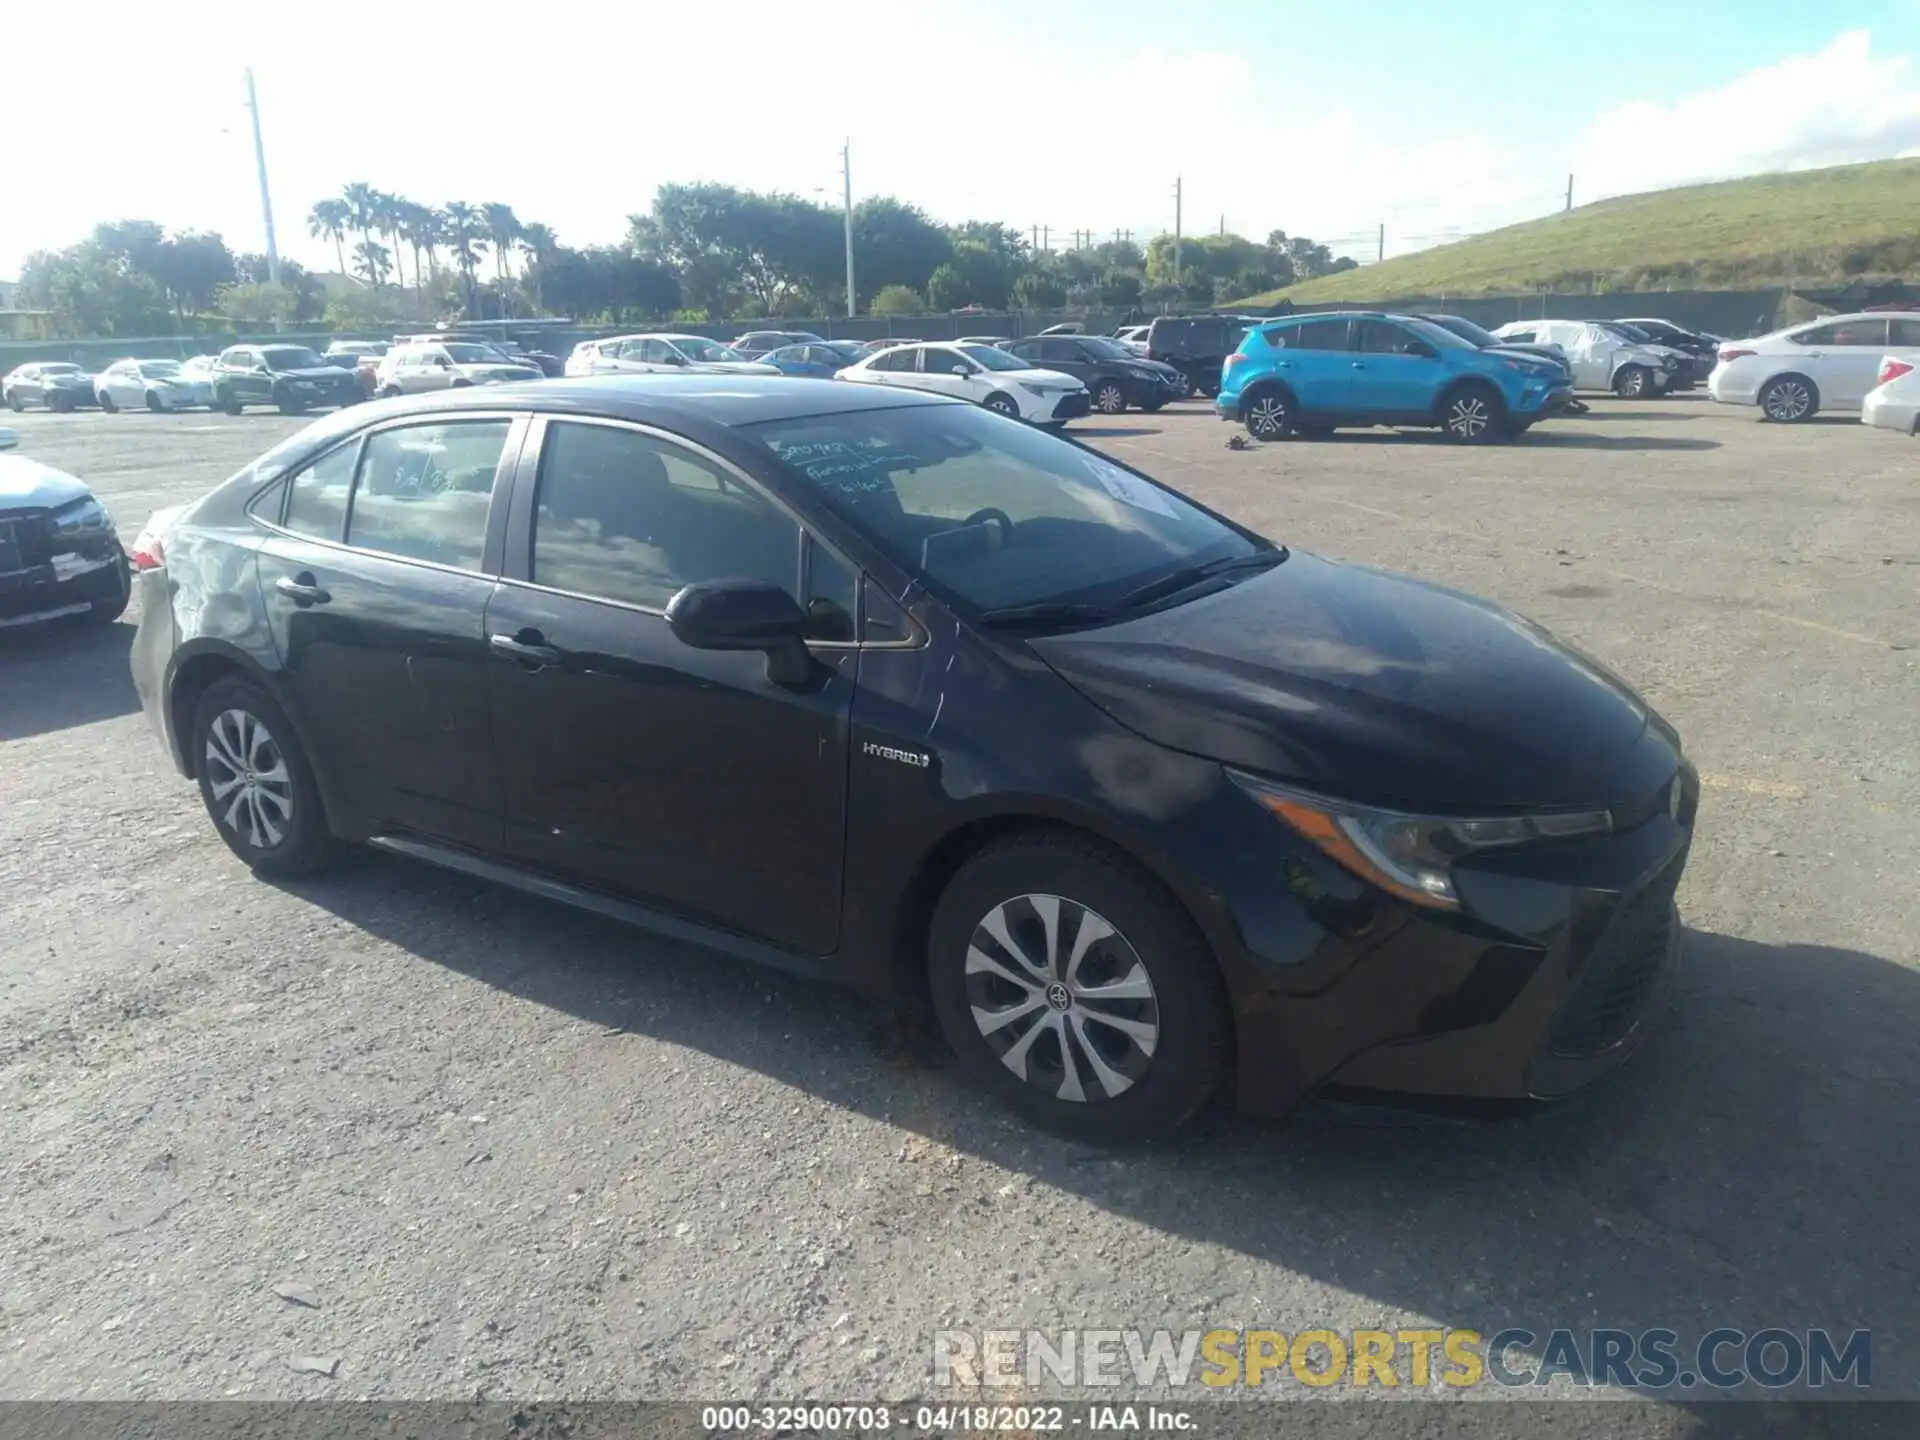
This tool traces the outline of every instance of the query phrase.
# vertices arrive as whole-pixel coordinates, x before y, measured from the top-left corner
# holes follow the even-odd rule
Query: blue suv
[[[1341,426],[1437,426],[1458,441],[1476,443],[1515,437],[1543,417],[1565,407],[1572,393],[1565,369],[1546,357],[1481,349],[1445,329],[1415,317],[1377,313],[1309,314],[1277,320],[1251,331],[1225,361],[1215,407],[1220,419],[1243,423],[1254,439],[1274,442],[1290,434],[1323,435]]]

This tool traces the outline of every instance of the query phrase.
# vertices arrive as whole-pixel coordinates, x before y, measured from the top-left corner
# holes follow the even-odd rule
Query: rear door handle
[[[1363,370],[1369,367],[1365,362],[1352,362],[1351,368],[1358,370]]]
[[[562,660],[562,652],[557,648],[546,644],[539,631],[522,631],[535,638],[524,641],[513,636],[493,633],[489,638],[490,648],[495,654],[535,668],[557,664]]]
[[[283,576],[276,580],[275,589],[301,607],[328,603],[331,599],[330,592],[320,586],[311,572],[303,572],[294,576]]]

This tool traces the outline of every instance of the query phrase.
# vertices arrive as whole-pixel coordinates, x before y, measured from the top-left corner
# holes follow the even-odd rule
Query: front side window
[[[790,418],[743,428],[791,468],[817,497],[908,573],[919,577],[966,612],[1055,601],[1104,603],[1176,569],[1253,554],[1256,543],[1182,498],[1097,455],[1043,433],[1004,424],[971,406],[926,406]]]
[[[978,368],[958,352],[942,348],[928,348],[922,352],[922,372],[926,374],[949,375],[954,373],[971,374]],[[1025,368],[1020,362],[1015,362],[1015,368]]]
[[[357,441],[351,441],[330,451],[294,475],[288,485],[283,527],[298,534],[316,539],[338,542],[342,539],[360,445]]]
[[[696,363],[735,362],[743,361],[744,357],[726,345],[700,337],[683,337],[675,342],[676,348],[688,359]]]
[[[479,569],[484,552],[487,523],[496,472],[511,424],[503,419],[417,425],[379,431],[367,438],[351,510],[347,542],[358,547],[464,569]]]
[[[617,427],[550,421],[542,448],[530,579],[542,586],[658,610],[687,584],[734,578],[765,580],[795,593],[798,575],[798,526],[779,508],[714,463],[653,436]]]
[[[1354,349],[1366,353],[1407,355],[1413,353],[1414,336],[1407,330],[1391,322],[1376,320],[1362,320],[1354,323]]]

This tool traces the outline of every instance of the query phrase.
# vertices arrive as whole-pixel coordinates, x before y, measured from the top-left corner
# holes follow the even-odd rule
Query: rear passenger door
[[[1873,316],[1831,322],[1797,334],[1793,339],[1804,348],[1803,367],[1819,388],[1821,407],[1827,409],[1858,407],[1875,384],[1880,360],[1888,345],[1888,321],[1885,317]]]
[[[464,416],[390,424],[349,438],[308,464],[256,504],[254,518],[269,530],[257,558],[259,584],[303,738],[333,797],[351,808],[348,824],[370,832],[412,832],[464,847],[497,852],[501,842],[501,791],[487,711],[484,615],[503,541],[506,507],[492,503],[498,477],[508,475],[527,421],[506,416]]]
[[[1285,343],[1276,365],[1292,389],[1302,410],[1332,416],[1345,414],[1353,407],[1355,358],[1349,348],[1350,323],[1345,317],[1308,320],[1278,333]]]
[[[686,584],[729,578],[769,580],[803,600],[822,644],[852,639],[855,572],[804,535],[796,520],[730,465],[669,435],[620,422],[547,418],[519,472],[504,580],[488,611],[489,687],[505,782],[509,852],[532,868],[807,954],[825,955],[838,944],[849,716],[854,689],[854,649],[818,649],[819,674],[803,687],[775,684],[762,653],[695,650],[674,638],[662,611]]]

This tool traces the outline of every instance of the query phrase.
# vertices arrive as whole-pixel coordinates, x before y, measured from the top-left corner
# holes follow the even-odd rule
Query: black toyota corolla
[[[1279,546],[1095,451],[937,395],[780,378],[658,375],[506,386],[356,407],[313,424],[185,510],[145,575],[134,675],[150,718],[233,852],[262,875],[311,871],[346,841],[373,845],[896,999],[927,1001],[971,1075],[1040,1122],[1098,1139],[1165,1134],[1216,1097],[1271,1113],[1324,1086],[1436,1096],[1552,1097],[1594,1078],[1636,1045],[1669,971],[1698,786],[1675,733],[1623,681],[1521,617],[1462,593]]]

